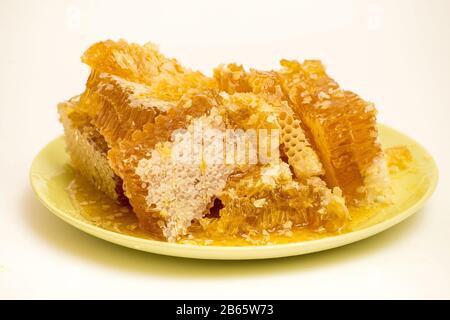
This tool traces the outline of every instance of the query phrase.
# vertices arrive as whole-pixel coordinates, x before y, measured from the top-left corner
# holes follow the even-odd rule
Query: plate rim
[[[319,239],[279,244],[265,245],[233,246],[208,246],[202,245],[173,243],[136,237],[104,229],[70,215],[46,199],[48,198],[37,185],[35,177],[39,160],[50,145],[62,139],[63,135],[53,139],[44,146],[40,150],[34,158],[30,167],[29,176],[31,187],[39,201],[51,212],[59,218],[78,229],[91,235],[106,241],[133,249],[156,254],[188,258],[218,260],[245,260],[277,258],[305,254],[327,250],[353,243],[365,239],[388,229],[404,220],[420,210],[436,189],[439,178],[439,172],[435,160],[427,150],[417,141],[403,133],[387,125],[378,123],[378,127],[393,131],[414,142],[424,155],[428,156],[432,169],[430,173],[430,184],[426,191],[413,205],[397,215],[362,229]],[[244,255],[249,252],[253,253],[248,256]],[[151,246],[151,251],[147,248]]]

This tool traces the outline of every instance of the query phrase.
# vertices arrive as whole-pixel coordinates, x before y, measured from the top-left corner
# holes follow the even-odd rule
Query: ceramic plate
[[[126,247],[158,254],[203,259],[258,259],[282,257],[305,254],[342,246],[369,237],[393,226],[418,211],[433,192],[436,186],[438,178],[437,168],[432,158],[424,148],[407,136],[395,130],[384,125],[379,125],[381,143],[384,148],[397,145],[406,145],[412,153],[414,160],[411,170],[407,170],[393,177],[394,205],[389,206],[355,227],[352,232],[315,240],[275,245],[234,247],[230,246],[206,246],[170,243],[140,238],[109,231],[92,224],[81,216],[74,205],[67,191],[67,186],[73,178],[73,172],[68,165],[68,157],[66,153],[63,137],[59,137],[51,142],[41,150],[32,163],[30,175],[31,184],[35,193],[42,203],[52,212],[63,220],[81,230],[94,236]]]

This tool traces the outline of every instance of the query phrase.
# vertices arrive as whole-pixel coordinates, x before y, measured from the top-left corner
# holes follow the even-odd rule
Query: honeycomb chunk
[[[216,84],[211,78],[204,76],[201,72],[189,70],[185,68],[175,59],[171,59],[166,57],[160,53],[156,45],[149,43],[142,46],[121,40],[116,42],[108,40],[96,43],[86,50],[82,57],[82,61],[88,65],[98,74],[105,73],[113,75],[129,81],[146,85],[150,87],[154,98],[158,98],[170,101],[178,101],[185,93],[201,92],[207,88],[211,89],[215,88]]]
[[[346,197],[356,203],[363,202],[372,203],[377,199],[386,196],[386,192],[389,188],[389,181],[383,152],[379,143],[376,125],[376,110],[373,104],[365,101],[352,92],[341,89],[336,82],[327,75],[322,64],[316,60],[307,60],[302,64],[296,61],[282,60],[281,64],[284,68],[278,73],[284,91],[290,100],[294,111],[302,120],[313,139],[326,172],[325,176],[329,185],[341,187]]]
[[[131,135],[112,145],[108,155],[112,168],[123,178],[125,192],[138,217],[143,228],[154,231],[155,225],[161,227],[168,239],[173,241],[176,239],[175,234],[184,230],[190,222],[187,218],[183,220],[187,225],[180,226],[176,219],[170,219],[162,209],[167,207],[154,202],[159,200],[149,198],[155,193],[155,184],[162,184],[157,174],[151,174],[153,166],[145,165],[154,162],[148,162],[155,154],[155,150],[170,142],[175,131],[179,129],[186,129],[192,121],[209,113],[213,107],[213,102],[205,96],[194,96],[187,100],[183,101],[177,106],[159,114],[151,121],[146,122],[140,130],[134,130]],[[189,175],[188,186],[193,187],[196,177]],[[183,210],[179,208],[171,213],[171,217],[177,214],[184,215]],[[169,168],[162,161],[159,165],[155,164],[154,168],[163,167]],[[169,204],[176,208],[176,202]],[[155,223],[155,219],[162,222]],[[151,179],[156,179],[153,184]]]
[[[152,44],[141,46],[121,40],[117,42],[109,40],[94,44],[82,55],[82,60],[93,69],[87,82],[85,92],[81,95],[79,107],[92,116],[94,123],[105,137],[110,145],[130,136],[135,131],[141,130],[146,123],[153,123],[156,116],[161,113],[165,113],[170,109],[179,105],[184,95],[189,103],[189,96],[204,95],[206,90],[213,96],[216,82],[200,73],[183,68],[176,60],[167,58],[159,52],[156,46]]]
[[[202,219],[201,223],[205,230],[214,234],[221,233],[230,237],[260,234],[289,230],[293,227],[301,227],[316,230],[339,231],[344,227],[350,218],[348,211],[339,189],[330,190],[320,178],[315,177],[308,179],[303,183],[294,180],[287,164],[281,161],[277,164],[269,164],[250,171],[246,175],[230,181],[229,186],[220,196],[223,207],[220,211],[220,219]]]
[[[80,109],[90,115],[93,123],[107,142],[109,148],[108,159],[113,170],[122,178],[125,192],[140,221],[141,226],[153,234],[163,231],[169,240],[174,240],[177,234],[184,231],[190,222],[189,214],[193,212],[186,212],[187,218],[182,219],[184,212],[179,208],[172,213],[172,218],[167,215],[167,207],[155,198],[156,190],[147,188],[153,185],[151,178],[160,178],[150,174],[151,168],[142,164],[148,163],[160,146],[169,144],[173,133],[179,129],[185,129],[192,121],[209,113],[215,103],[215,82],[200,73],[183,68],[176,60],[166,58],[151,44],[141,46],[124,42],[105,41],[92,45],[81,59],[91,67],[92,71],[80,100]],[[192,187],[196,178],[190,176],[188,186]],[[201,208],[194,214],[202,214]],[[178,206],[173,202],[172,210]],[[178,214],[180,219],[173,218]]]
[[[69,153],[72,166],[86,178],[95,186],[117,202],[123,204],[128,202],[124,195],[122,187],[122,181],[113,171],[108,162],[107,155],[108,147],[105,140],[91,123],[91,118],[86,114],[76,109],[79,102],[79,97],[75,97],[67,101],[59,104],[58,109],[60,120],[64,127],[67,152]]]
[[[223,160],[223,153],[217,152],[206,153],[205,148],[217,142],[217,137],[221,142],[223,138],[219,131],[219,136],[209,135],[196,136],[197,130],[222,130],[226,128],[217,108],[213,108],[206,114],[193,120],[185,130],[178,131],[173,141],[167,141],[157,144],[150,157],[140,159],[135,172],[141,178],[142,186],[147,189],[146,204],[157,209],[166,222],[163,228],[164,234],[169,241],[175,241],[179,235],[185,234],[192,220],[199,219],[205,214],[212,200],[219,195],[225,186],[229,176],[234,170],[234,164],[226,164]],[[193,144],[198,142],[200,148],[196,150]],[[190,157],[185,157],[187,153],[192,153]]]
[[[121,40],[117,41],[107,40],[92,44],[84,53],[81,60],[95,70],[102,72],[113,74],[125,79],[142,83],[149,83],[153,77],[158,76],[165,64],[167,70],[171,70],[175,72],[183,70],[182,66],[174,59],[170,60],[160,53],[156,45],[149,43],[142,46]]]
[[[170,109],[176,106],[176,102],[159,99],[154,97],[150,88],[144,85],[126,80],[110,74],[102,73],[94,84],[88,81],[87,89],[83,96],[90,109],[95,111],[93,117],[93,123],[99,130],[108,142],[109,145],[114,145],[125,139],[130,139],[131,135],[135,132],[142,129],[148,123],[154,123],[156,117],[160,114],[165,114]]]

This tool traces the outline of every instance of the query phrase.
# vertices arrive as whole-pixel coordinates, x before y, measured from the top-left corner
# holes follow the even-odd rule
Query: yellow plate
[[[379,125],[380,137],[384,148],[397,145],[406,145],[412,153],[414,160],[412,170],[405,171],[394,177],[393,181],[394,197],[394,204],[361,223],[351,232],[335,236],[314,240],[275,245],[255,246],[207,246],[169,243],[130,236],[106,230],[92,224],[81,216],[73,204],[67,190],[67,186],[73,178],[73,173],[67,165],[68,157],[65,152],[64,139],[60,137],[49,143],[35,158],[32,165],[30,174],[31,184],[36,195],[47,208],[60,218],[79,229],[97,237],[123,246],[154,253],[174,256],[204,259],[258,259],[282,257],[305,254],[342,246],[371,236],[389,228],[403,220],[419,210],[434,191],[438,178],[438,171],[434,161],[425,149],[413,140],[401,133],[384,125]]]

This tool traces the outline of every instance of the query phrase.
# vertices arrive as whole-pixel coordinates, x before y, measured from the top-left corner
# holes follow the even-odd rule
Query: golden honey
[[[381,204],[367,208],[350,206],[349,211],[352,219],[345,229],[341,230],[311,229],[300,224],[294,224],[275,230],[271,230],[263,232],[257,229],[240,233],[232,232],[228,233],[223,231],[217,232],[217,228],[212,228],[204,225],[221,223],[219,218],[213,217],[204,218],[203,224],[196,222],[189,229],[189,233],[178,240],[179,243],[209,245],[238,246],[280,244],[303,241],[315,240],[352,231],[360,227],[367,221],[389,210],[389,205]],[[129,205],[122,205],[118,204],[105,194],[97,189],[85,178],[79,174],[75,174],[74,178],[67,188],[73,205],[84,219],[95,225],[107,230],[140,238],[164,241],[164,237],[158,233],[154,234],[140,228],[138,219]],[[410,153],[405,146],[396,146],[386,150],[389,169],[395,168],[391,174],[395,183],[400,183],[401,173],[407,170],[415,171],[411,166],[412,158],[408,156],[403,157],[399,161],[399,154],[404,155]]]
[[[282,60],[282,69],[275,71],[246,70],[237,64],[222,65],[215,69],[213,78],[184,67],[177,60],[163,56],[153,44],[140,45],[108,40],[94,44],[82,55],[82,61],[92,68],[85,90],[78,98],[60,104],[59,108],[72,164],[93,186],[91,191],[98,189],[109,195],[110,200],[94,192],[85,192],[90,188],[77,177],[70,187],[75,202],[85,204],[81,209],[86,217],[103,227],[126,233],[136,234],[175,242],[198,241],[219,243],[225,241],[267,243],[292,239],[298,232],[312,237],[347,232],[354,220],[352,206],[375,207],[389,202],[390,183],[384,154],[378,142],[375,107],[352,92],[341,89],[335,81],[327,75],[321,61],[309,60],[302,62]],[[254,145],[245,137],[245,163],[209,164],[204,152],[207,146],[216,143],[212,138],[201,137],[200,163],[174,163],[171,156],[188,152],[178,150],[175,136],[186,142],[200,122],[202,130],[215,129],[225,132],[244,130],[267,130],[271,137],[280,137],[268,143],[267,162],[250,163],[250,154],[261,149],[260,135]],[[408,157],[400,150],[392,153],[391,167],[402,171],[402,161]],[[264,159],[263,153],[258,153],[258,160]]]

